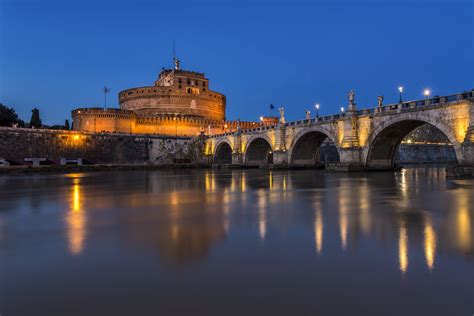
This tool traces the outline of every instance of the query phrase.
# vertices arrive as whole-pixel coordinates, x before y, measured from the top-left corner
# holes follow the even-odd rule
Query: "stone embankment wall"
[[[26,158],[46,158],[54,162],[59,162],[60,158],[74,159],[81,158],[95,164],[167,164],[177,162],[193,162],[199,159],[199,145],[198,140],[185,137],[178,137],[147,135],[136,135],[105,133],[95,133],[34,129],[6,128],[0,127],[0,157],[15,162],[24,163]]]
[[[455,152],[452,146],[448,144],[405,144],[400,145],[395,156],[395,162],[398,164],[434,163],[457,163]],[[320,162],[325,163],[333,163],[338,161],[339,159],[336,148],[333,143],[323,143],[320,152]]]
[[[457,161],[454,149],[451,145],[423,144],[401,144],[396,154],[395,159],[396,163],[402,164],[429,163],[449,163],[453,162],[454,163]]]

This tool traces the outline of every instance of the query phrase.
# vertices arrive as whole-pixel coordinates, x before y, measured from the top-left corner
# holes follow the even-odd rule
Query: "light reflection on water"
[[[100,311],[124,314],[137,309],[117,308],[114,302],[126,300],[141,312],[151,310],[168,314],[186,314],[196,306],[206,306],[206,314],[241,314],[245,309],[229,309],[224,307],[246,304],[257,310],[279,314],[291,312],[315,312],[352,313],[358,304],[374,304],[374,314],[390,311],[397,313],[406,311],[400,301],[371,300],[383,289],[386,295],[400,297],[415,312],[442,314],[447,311],[430,304],[429,296],[442,297],[453,311],[472,312],[471,294],[474,290],[471,280],[474,273],[473,212],[474,180],[447,181],[443,169],[403,169],[398,173],[330,174],[320,171],[206,170],[104,173],[4,177],[0,183],[0,252],[8,259],[2,262],[2,278],[8,285],[0,302],[8,305],[12,314],[33,312],[40,306],[51,304],[48,315],[91,313],[97,300],[107,305]],[[134,287],[133,293],[111,290],[121,281]],[[294,291],[271,290],[280,283]],[[81,301],[81,308],[70,310],[71,303]],[[424,291],[423,297],[417,297],[414,288]],[[219,296],[222,304],[215,306],[211,303]],[[367,295],[355,302],[349,297]],[[309,293],[318,293],[316,302]],[[27,303],[24,297],[37,297]],[[42,296],[33,295],[41,290]]]

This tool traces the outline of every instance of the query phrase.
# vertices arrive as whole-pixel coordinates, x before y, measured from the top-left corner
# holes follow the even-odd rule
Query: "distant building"
[[[101,108],[78,108],[72,111],[73,129],[78,131],[105,132],[139,133],[193,136],[202,133],[222,133],[236,130],[238,123],[234,121],[226,121],[226,97],[222,94],[209,89],[209,79],[202,73],[180,69],[179,60],[175,59],[175,69],[162,69],[158,78],[152,86],[127,89],[119,93],[119,101],[120,109],[114,108],[107,109]],[[240,122],[241,128],[247,128],[259,125],[253,122]]]

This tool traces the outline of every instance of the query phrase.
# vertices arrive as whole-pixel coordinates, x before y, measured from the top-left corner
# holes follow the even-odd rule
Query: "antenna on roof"
[[[173,36],[172,46],[173,60],[177,59],[176,58],[175,42],[175,40]]]

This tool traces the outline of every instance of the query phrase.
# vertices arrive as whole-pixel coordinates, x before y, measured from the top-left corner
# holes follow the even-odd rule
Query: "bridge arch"
[[[232,144],[227,140],[222,140],[216,144],[215,149],[213,162],[217,164],[231,164],[232,162]]]
[[[335,161],[339,161],[339,150],[335,135],[329,131],[318,126],[303,129],[297,133],[290,144],[288,156],[290,165],[295,165],[316,166],[320,161],[320,150],[323,143],[326,139],[330,140],[334,144],[335,156]]]
[[[421,113],[404,113],[406,114],[391,117],[390,119],[383,121],[383,124],[376,125],[367,140],[367,146],[362,153],[362,160],[366,167],[376,169],[390,169],[394,167],[394,161],[397,150],[402,140],[411,132],[418,127],[425,124],[430,124],[442,132],[452,145],[456,155],[456,159],[458,162],[462,159],[461,144],[456,138],[454,128],[445,123],[438,118],[433,118],[428,115]]]
[[[248,140],[245,149],[245,163],[249,165],[269,164],[273,164],[273,149],[270,141],[268,137],[262,136],[258,136]]]

